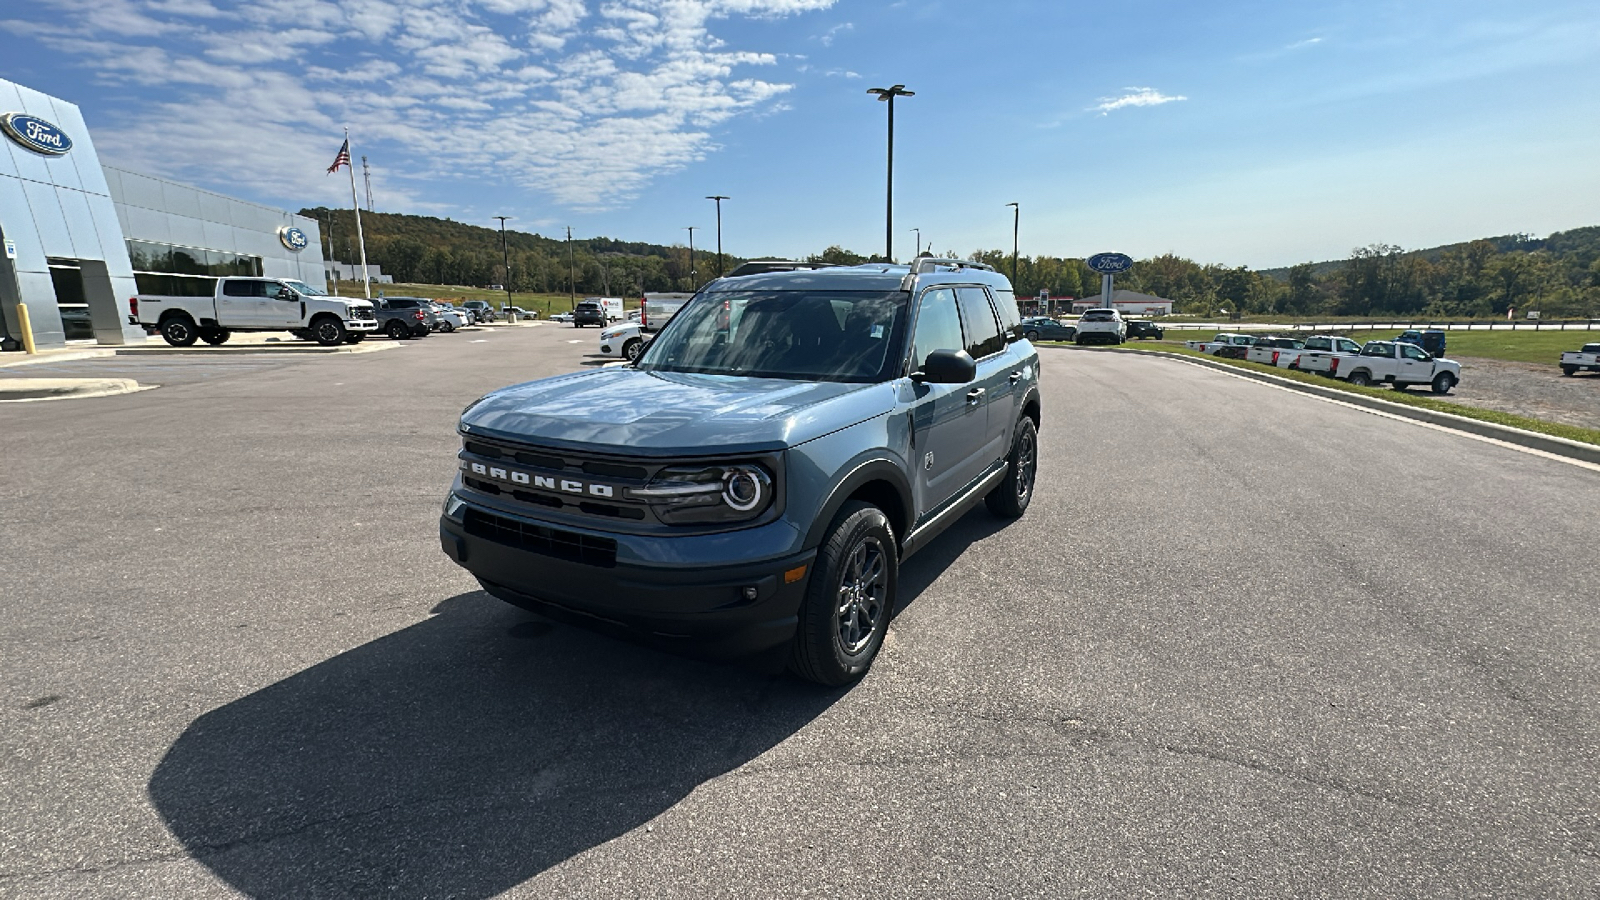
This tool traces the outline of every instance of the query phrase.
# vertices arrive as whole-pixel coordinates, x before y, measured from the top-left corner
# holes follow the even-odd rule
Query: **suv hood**
[[[630,367],[612,367],[516,385],[490,393],[462,413],[461,431],[520,442],[606,452],[636,452],[648,455],[702,455],[731,452],[763,452],[783,449],[888,412],[894,403],[894,388],[887,384],[845,384],[697,374],[644,372]]]

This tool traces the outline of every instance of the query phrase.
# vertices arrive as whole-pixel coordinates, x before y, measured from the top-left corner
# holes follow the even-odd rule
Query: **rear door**
[[[968,402],[982,409],[972,420],[974,426],[983,428],[982,442],[979,451],[981,458],[976,478],[987,465],[1005,454],[1004,440],[1014,403],[1013,384],[1009,377],[1014,367],[1006,351],[1008,344],[987,292],[982,286],[963,286],[956,288],[966,342],[966,350],[977,363],[977,378],[967,394]]]
[[[266,285],[273,284],[275,293],[275,283],[254,279],[230,279],[221,282],[216,301],[218,324],[225,328],[262,328],[277,325],[275,299],[269,299],[266,295]]]

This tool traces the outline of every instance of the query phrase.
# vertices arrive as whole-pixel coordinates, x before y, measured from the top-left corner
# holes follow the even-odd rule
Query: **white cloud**
[[[836,38],[840,33],[853,31],[854,27],[853,23],[845,22],[833,26],[816,39],[824,46],[831,46]]]
[[[364,152],[386,160],[389,207],[403,197],[425,206],[429,194],[446,199],[452,182],[475,180],[526,187],[576,210],[615,207],[643,189],[657,175],[702,159],[717,148],[711,130],[732,117],[769,112],[792,85],[752,77],[752,70],[775,65],[773,54],[726,46],[711,28],[732,16],[770,18],[828,9],[835,0],[160,0],[39,0],[0,28],[28,35],[113,84],[139,85],[147,103],[108,113],[95,141],[107,155],[173,177],[244,184],[288,202],[337,202],[324,170],[348,123]],[[179,158],[170,153],[174,141],[191,149]]]
[[[1296,41],[1282,48],[1286,51],[1292,51],[1319,44],[1323,42],[1323,37],[1312,37],[1312,38]]]
[[[1166,95],[1152,88],[1144,87],[1127,87],[1123,96],[1112,98],[1102,98],[1088,110],[1105,115],[1112,111],[1128,107],[1136,107],[1157,106],[1172,102],[1185,101],[1187,97],[1179,95]]]

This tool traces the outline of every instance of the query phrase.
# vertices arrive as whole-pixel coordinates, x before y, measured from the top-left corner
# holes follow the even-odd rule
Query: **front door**
[[[1409,344],[1399,344],[1400,358],[1395,378],[1397,383],[1420,384],[1431,382],[1433,375],[1433,363],[1428,354],[1419,347]]]
[[[908,382],[912,395],[912,423],[911,462],[916,471],[913,488],[919,522],[941,507],[978,474],[986,429],[987,405],[969,395],[979,387],[975,382],[961,385]],[[919,371],[929,354],[936,350],[960,350],[966,348],[954,288],[932,288],[923,294],[919,302],[912,347],[912,372]]]

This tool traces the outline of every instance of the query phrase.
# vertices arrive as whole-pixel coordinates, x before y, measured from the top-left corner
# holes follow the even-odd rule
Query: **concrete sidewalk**
[[[83,379],[67,378],[17,378],[0,380],[0,402],[10,402],[85,398],[130,393],[155,387],[154,385],[142,386],[134,379],[108,378]]]

